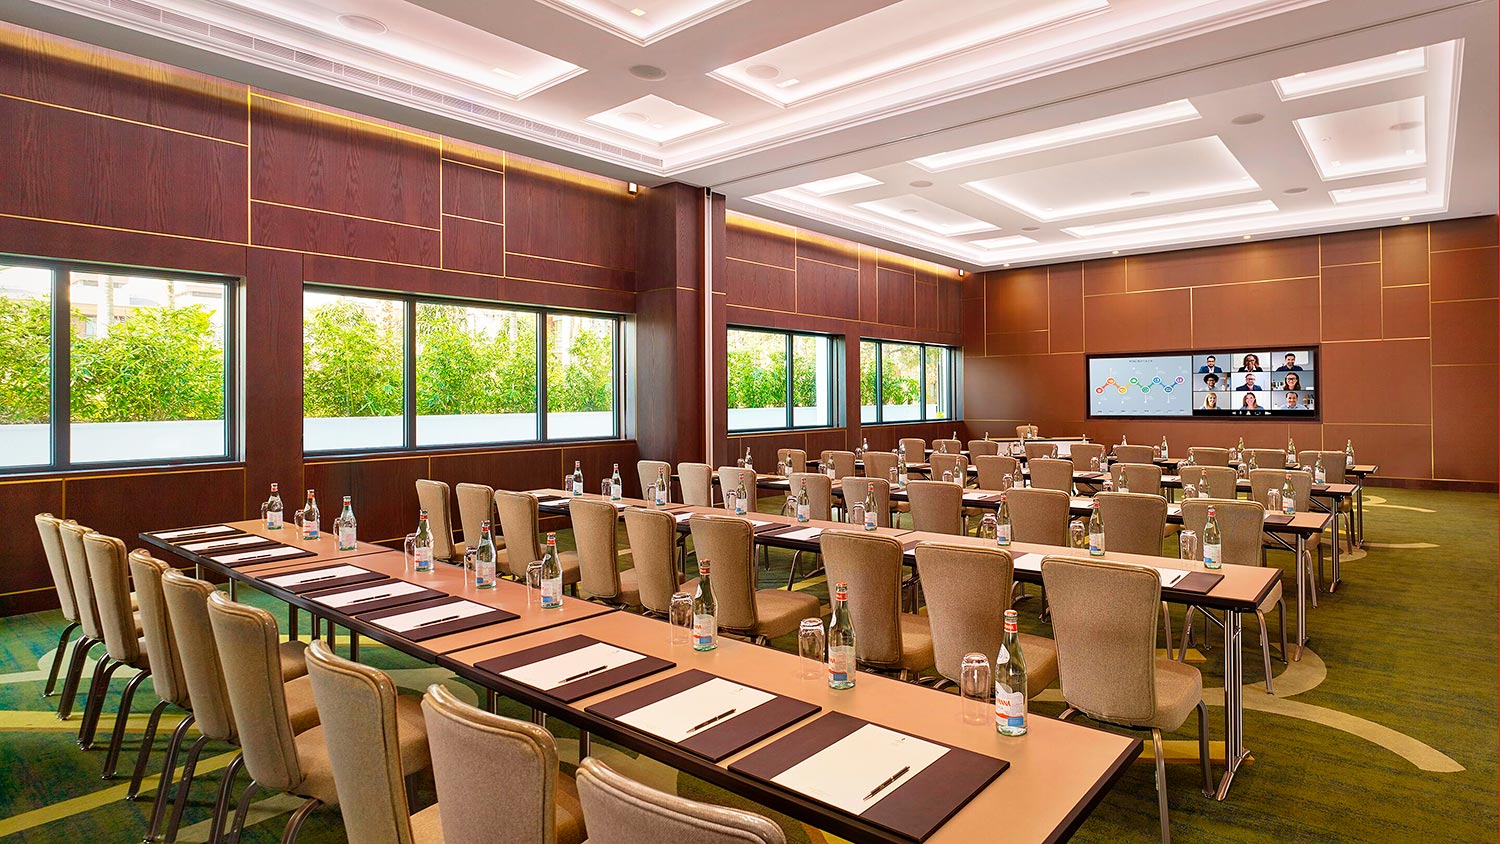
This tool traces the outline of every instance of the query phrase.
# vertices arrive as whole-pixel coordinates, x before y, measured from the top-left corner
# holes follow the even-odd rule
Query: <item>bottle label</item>
[[[267,515],[267,520],[266,525],[267,529],[281,529],[283,522],[283,511],[279,510],[268,510]]]
[[[1208,568],[1219,568],[1222,564],[1222,546],[1219,544],[1204,544],[1204,565]]]
[[[610,489],[610,496],[612,500],[620,500],[622,497],[622,485],[617,482],[612,482]]]
[[[356,529],[351,526],[343,526],[339,528],[338,543],[340,550],[353,550],[356,546]]]
[[[898,482],[900,486],[906,486],[908,482],[908,476],[905,472],[898,475]]]
[[[658,506],[667,504],[667,494],[664,487],[658,487],[655,493],[655,501]]]
[[[1102,556],[1104,553],[1104,534],[1101,532],[1089,534],[1089,554],[1096,556]]]
[[[317,521],[309,519],[304,521],[303,532],[303,536],[304,540],[316,540],[320,538],[320,530]]]
[[[544,579],[542,585],[542,605],[545,607],[556,607],[561,606],[562,600],[562,592],[563,586],[561,578],[551,578],[549,579]]]
[[[843,683],[852,681],[855,662],[854,647],[849,645],[829,646],[827,663],[829,683]]]
[[[430,571],[433,567],[433,553],[431,547],[418,547],[414,549],[414,566],[417,571]]]
[[[866,510],[864,517],[864,529],[872,531],[877,529],[877,515],[872,508]]]
[[[1320,484],[1326,483],[1326,470],[1319,470],[1315,473],[1314,482]]]
[[[488,561],[476,561],[475,568],[475,583],[477,588],[487,588],[495,586],[496,576],[496,570],[494,560]]]
[[[1011,691],[1005,684],[997,682],[995,688],[995,705],[996,725],[997,729],[1023,729],[1026,725],[1026,701],[1024,693]]]
[[[710,649],[716,647],[717,627],[716,616],[709,614],[695,614],[693,624],[693,646],[700,650]]]
[[[583,488],[583,484],[581,480],[575,477],[575,478],[572,484],[572,493],[574,497],[582,496],[584,492]]]
[[[1294,497],[1283,495],[1283,513],[1287,515],[1295,515],[1296,510]]]
[[[734,506],[734,510],[737,515],[745,515],[747,512],[747,503],[745,499],[735,495]]]
[[[798,503],[797,508],[796,517],[799,522],[806,522],[810,520],[810,507],[806,504]]]
[[[997,544],[1003,546],[1008,546],[1011,542],[1011,525],[1002,523],[997,526],[996,532],[997,536]]]

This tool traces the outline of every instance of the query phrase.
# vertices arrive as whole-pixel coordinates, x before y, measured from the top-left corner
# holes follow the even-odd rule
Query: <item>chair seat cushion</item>
[[[319,725],[320,716],[316,706],[310,680],[304,676],[284,682],[288,718],[294,733],[300,733]]]
[[[821,617],[821,607],[818,597],[807,593],[777,589],[766,589],[756,591],[757,624],[751,633],[768,638],[775,638],[791,632],[796,629],[802,619],[812,617]]]
[[[287,681],[307,675],[305,653],[308,643],[300,640],[290,640],[279,644],[279,653],[281,660],[282,679]]]
[[[295,736],[296,751],[304,777],[304,782],[287,790],[299,796],[317,798],[327,805],[337,805],[338,798],[323,728],[318,725]],[[406,775],[429,768],[431,763],[424,718],[419,697],[411,695],[397,696],[396,720],[402,771]]]
[[[1028,698],[1034,698],[1043,690],[1055,683],[1058,677],[1056,645],[1052,639],[1021,632],[1019,639],[1026,668]]]
[[[413,837],[413,844],[443,844],[444,840],[441,824],[440,804],[434,804],[410,816],[410,824]]]
[[[933,640],[930,622],[927,616],[905,613],[900,613],[899,618],[902,640],[901,668],[913,672],[919,672],[935,667],[935,662]]]
[[[583,812],[574,778],[559,772],[554,792],[554,802],[556,829],[556,844],[583,844],[586,838],[586,832]]]
[[[1258,608],[1261,612],[1268,612],[1275,607],[1282,600],[1283,594],[1283,590],[1280,580],[1273,587],[1265,600],[1261,602]]]

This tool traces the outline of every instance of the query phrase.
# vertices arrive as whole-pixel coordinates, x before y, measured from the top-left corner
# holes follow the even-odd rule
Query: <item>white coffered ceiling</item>
[[[585,0],[28,0],[7,5],[7,19],[155,58],[652,184],[675,179],[725,193],[732,208],[877,243],[970,270],[1496,211],[1496,0]]]

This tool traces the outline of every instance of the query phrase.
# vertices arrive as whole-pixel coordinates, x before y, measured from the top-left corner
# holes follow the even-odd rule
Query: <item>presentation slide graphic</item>
[[[1089,357],[1088,364],[1089,414],[1096,417],[1155,417],[1299,416],[1316,412],[1316,349],[1270,349],[1202,351],[1191,354],[1133,355]]]
[[[1153,356],[1149,357],[1097,358],[1089,361],[1089,382],[1093,387],[1091,402],[1092,414],[1098,416],[1192,416],[1192,386],[1188,379],[1190,358],[1186,356]]]

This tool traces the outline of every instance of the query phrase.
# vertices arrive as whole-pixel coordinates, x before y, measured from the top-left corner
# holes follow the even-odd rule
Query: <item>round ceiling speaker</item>
[[[659,67],[650,65],[641,64],[630,67],[629,72],[633,77],[648,81],[658,81],[665,78],[667,75],[666,71]]]
[[[767,64],[757,64],[746,67],[745,73],[752,78],[762,80],[768,80],[776,78],[780,75],[780,71],[777,67]]]
[[[350,30],[366,34],[381,34],[387,32],[387,26],[379,20],[368,16],[356,14],[342,14],[337,17],[338,23]]]
[[[923,188],[931,187],[934,183],[929,180],[917,180],[909,183],[910,187]]]
[[[1248,125],[1260,122],[1264,119],[1264,115],[1259,113],[1247,113],[1232,118],[1231,122],[1238,125]]]

